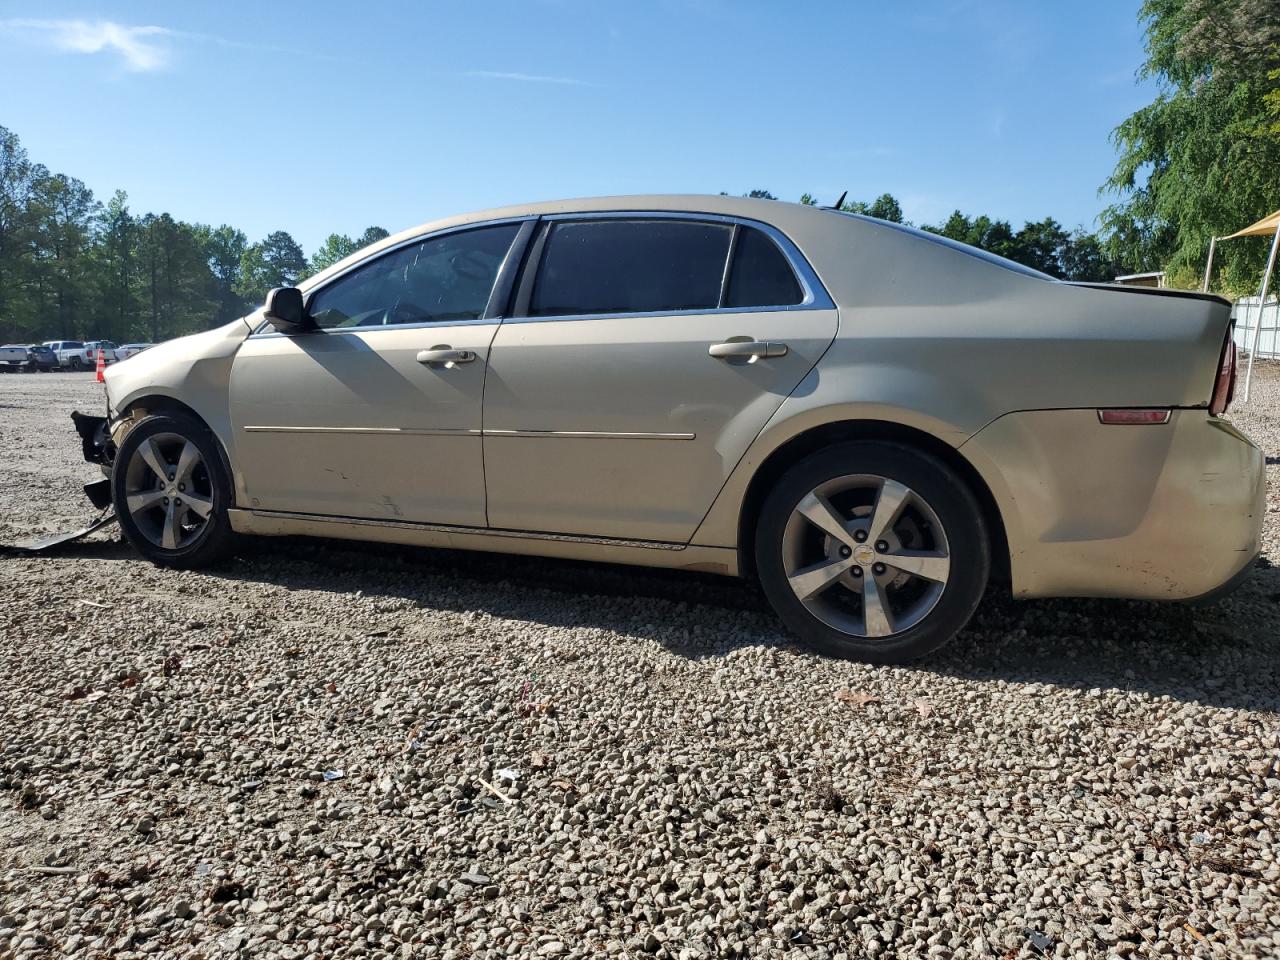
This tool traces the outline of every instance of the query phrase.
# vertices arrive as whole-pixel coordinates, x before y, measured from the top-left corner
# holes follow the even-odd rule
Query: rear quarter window
[[[798,305],[803,299],[803,291],[788,260],[774,241],[757,228],[741,227],[734,248],[733,261],[723,303],[726,308],[742,308]]]

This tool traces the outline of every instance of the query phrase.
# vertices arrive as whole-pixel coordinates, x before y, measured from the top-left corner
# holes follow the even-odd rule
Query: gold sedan
[[[156,564],[188,568],[221,557],[235,534],[322,536],[568,557],[756,576],[784,622],[805,642],[828,653],[886,663],[924,656],[963,629],[993,575],[1008,578],[1016,595],[1186,599],[1224,590],[1246,574],[1257,552],[1263,504],[1263,455],[1222,418],[1235,380],[1227,302],[1212,296],[1067,283],[925,232],[821,208],[731,197],[649,196],[544,203],[444,219],[383,240],[295,287],[273,290],[261,310],[219,329],[159,345],[106,371],[110,423],[90,424],[126,536]]]

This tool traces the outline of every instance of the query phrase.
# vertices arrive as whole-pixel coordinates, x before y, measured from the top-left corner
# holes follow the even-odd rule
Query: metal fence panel
[[[1261,312],[1261,331],[1259,335],[1257,358],[1280,359],[1280,303],[1274,302],[1266,303]],[[1256,296],[1237,300],[1233,307],[1232,315],[1235,320],[1234,340],[1242,355],[1250,348],[1254,335],[1253,331],[1259,322],[1258,300]]]

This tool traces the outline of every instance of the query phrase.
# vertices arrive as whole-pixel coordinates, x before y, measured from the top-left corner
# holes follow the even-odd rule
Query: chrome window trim
[[[676,316],[725,315],[760,313],[776,313],[820,309],[835,309],[834,302],[807,260],[792,240],[772,224],[748,218],[692,211],[623,210],[611,211],[570,212],[544,215],[539,219],[548,222],[614,219],[643,220],[667,219],[717,223],[758,228],[778,246],[799,280],[804,296],[799,304],[752,307],[717,307],[688,310],[595,313],[564,315],[518,315],[503,319],[502,323],[530,323],[629,318],[656,318]],[[527,264],[536,270],[541,264]],[[730,262],[726,256],[726,270]]]
[[[440,321],[424,321],[415,323],[378,325],[337,328],[324,328],[300,334],[284,334],[273,330],[250,334],[246,339],[266,339],[276,337],[287,337],[291,339],[304,339],[311,336],[324,335],[352,335],[360,333],[370,333],[379,331],[406,330],[425,328],[491,325],[497,327],[503,320],[479,318],[470,320]]]
[[[452,234],[488,227],[512,223],[522,224],[539,220],[537,215],[525,215],[461,224],[416,235],[378,251],[360,260],[316,286],[307,290],[304,295],[307,309],[315,295],[362,267],[384,256],[391,255],[412,245]],[[382,324],[377,326],[320,328],[310,333],[339,334],[348,334],[381,330],[463,326],[501,323],[501,318],[482,317],[470,320],[425,321],[405,324]],[[299,334],[284,334],[269,328],[271,322],[265,320],[245,339],[261,339],[277,337],[295,337]],[[513,248],[519,238],[519,233],[512,241]],[[499,269],[499,275],[506,263],[506,257]]]
[[[691,211],[643,210],[569,212],[543,215],[531,214],[462,224],[413,236],[359,261],[304,294],[308,305],[315,294],[373,260],[426,240],[473,229],[510,223],[574,221],[609,219],[653,220],[668,219],[720,223],[758,228],[778,246],[797,277],[804,294],[799,304],[750,307],[716,307],[689,310],[601,313],[535,316],[523,315],[500,318],[485,317],[463,321],[430,321],[415,323],[342,328],[326,328],[315,333],[347,335],[385,330],[464,326],[488,324],[549,322],[633,318],[637,319],[722,314],[779,313],[802,310],[835,309],[835,304],[805,256],[788,236],[772,224],[749,218]],[[269,321],[264,321],[245,339],[261,339],[292,336],[269,329]],[[731,261],[726,257],[726,271]]]

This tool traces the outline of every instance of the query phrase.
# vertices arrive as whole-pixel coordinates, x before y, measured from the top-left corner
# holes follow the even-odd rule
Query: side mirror
[[[277,331],[289,335],[299,334],[315,329],[315,323],[305,314],[302,293],[296,287],[280,287],[271,289],[267,295],[264,307],[264,316]]]

